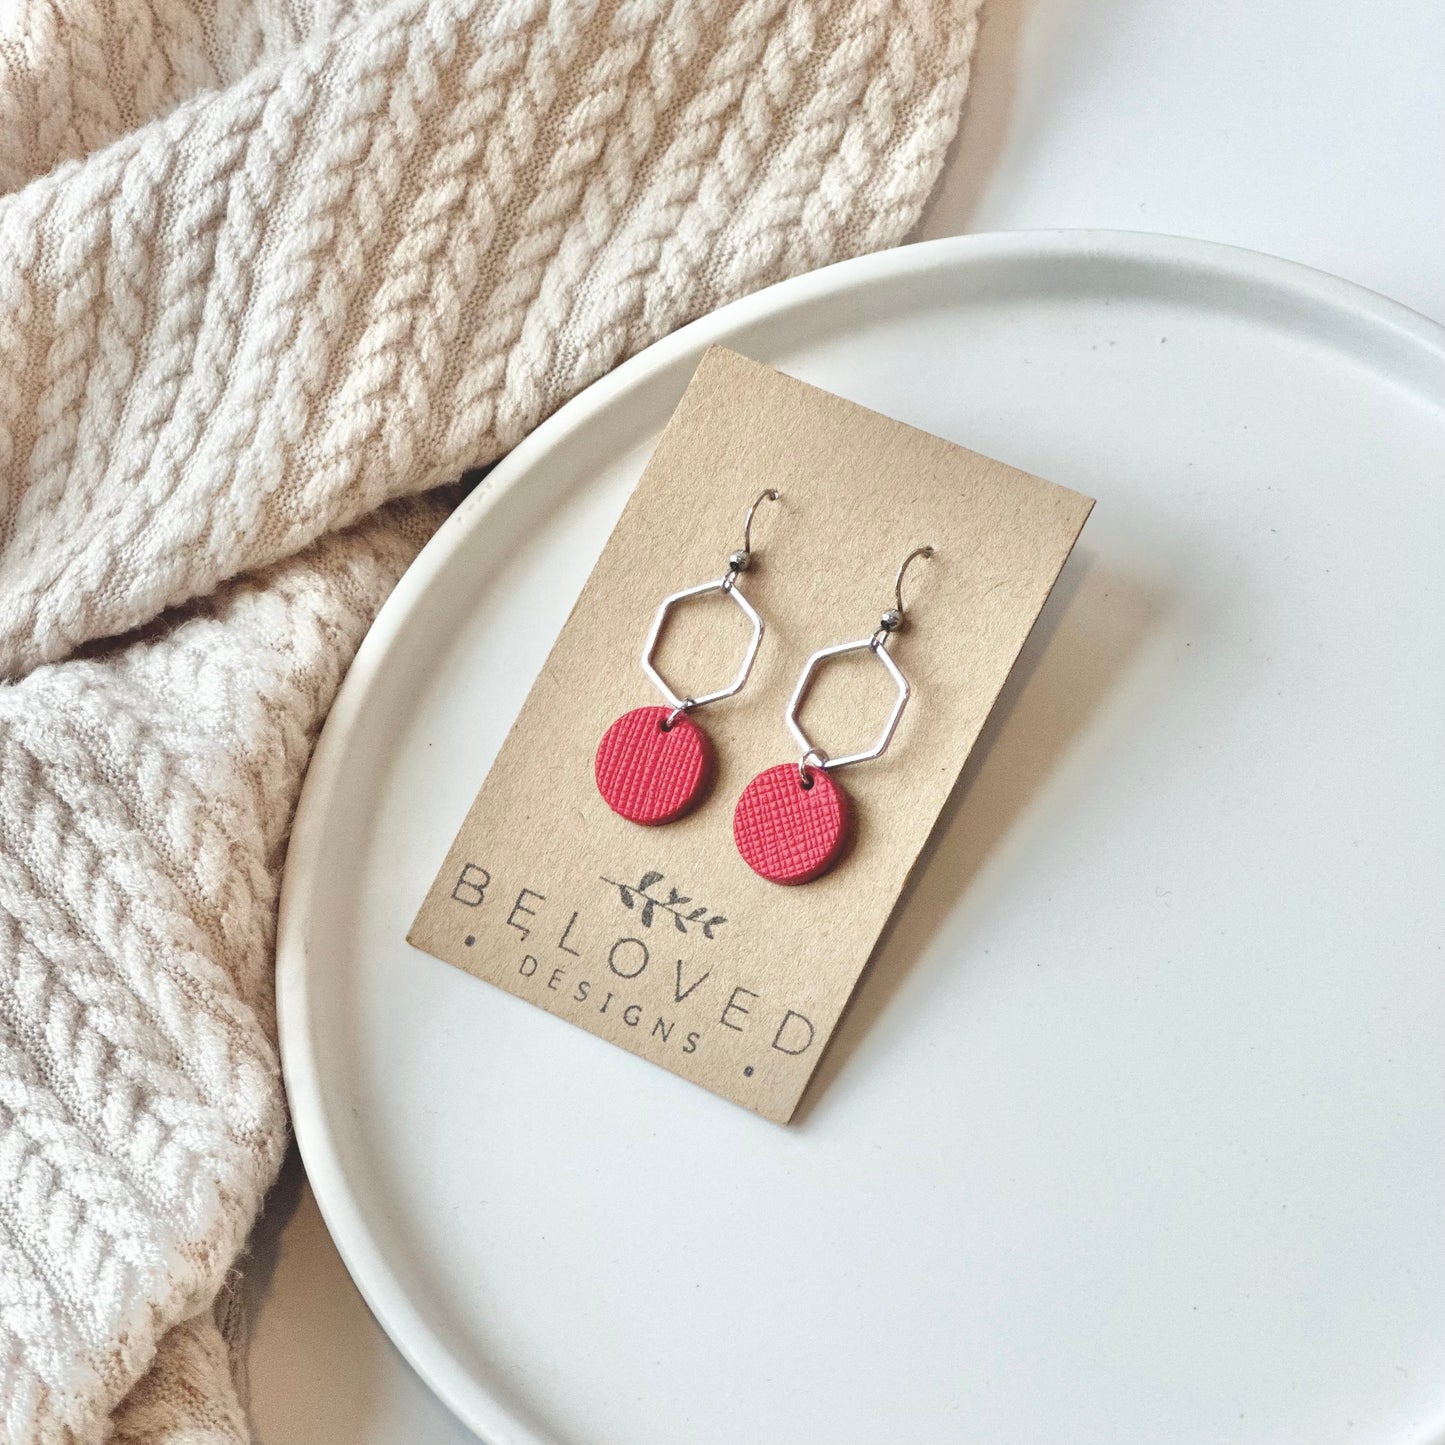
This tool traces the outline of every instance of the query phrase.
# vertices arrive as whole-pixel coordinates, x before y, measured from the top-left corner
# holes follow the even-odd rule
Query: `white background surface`
[[[1080,225],[1164,231],[1230,242],[1301,260],[1368,285],[1445,321],[1445,8],[1435,0],[1394,0],[1380,7],[1284,0],[1229,0],[1199,8],[1174,0],[989,0],[970,102],[954,157],[918,235],[925,238],[983,230]],[[250,1356],[253,1418],[260,1443],[467,1441],[471,1438],[404,1365],[350,1284],[294,1162],[273,1197],[249,1267],[254,1332]]]

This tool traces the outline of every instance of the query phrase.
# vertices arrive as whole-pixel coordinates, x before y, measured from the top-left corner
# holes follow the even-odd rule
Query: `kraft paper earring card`
[[[983,725],[1093,505],[1090,499],[863,408],[723,349],[705,354],[442,864],[407,937],[414,946],[778,1123],[791,1118]],[[878,629],[901,560],[923,545],[935,550],[906,577],[906,620],[886,645],[913,690],[885,753],[845,773],[852,818],[846,855],[813,881],[786,887],[754,872],[734,845],[733,810],[748,782],[772,766],[803,761],[787,723],[791,694],[809,655]],[[766,629],[745,684],[704,714],[712,751],[705,788],[687,812],[655,827],[633,821],[610,808],[593,775],[598,742],[619,717],[659,699],[641,664],[660,600],[725,572],[748,506],[765,487],[781,493],[753,518],[752,559],[740,582]],[[670,611],[650,660],[680,701],[726,690],[750,644],[749,622],[719,589],[705,590]],[[868,753],[897,700],[892,678],[866,646],[818,667],[799,715],[819,755]]]

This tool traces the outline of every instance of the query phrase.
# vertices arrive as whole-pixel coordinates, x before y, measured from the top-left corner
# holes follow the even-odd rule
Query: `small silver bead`
[[[751,562],[751,553],[745,549],[740,549],[733,552],[728,560],[729,569],[734,572],[746,571],[749,567]]]
[[[903,623],[903,614],[896,609],[889,609],[882,614],[880,621],[880,628],[884,631],[890,633],[895,632],[901,628]]]

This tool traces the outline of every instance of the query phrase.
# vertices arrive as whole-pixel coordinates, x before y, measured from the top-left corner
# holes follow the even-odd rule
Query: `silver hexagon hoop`
[[[758,653],[765,629],[762,617],[736,586],[736,572],[731,570],[722,577],[675,593],[663,599],[655,616],[643,650],[641,664],[643,669],[675,711],[688,712],[735,695],[743,688],[750,674]],[[716,691],[692,697],[681,697],[657,668],[654,656],[671,608],[690,599],[710,594],[716,590],[736,603],[751,624],[751,635],[741,664],[731,683]]]
[[[753,518],[763,500],[779,501],[780,491],[770,487],[761,491],[748,508],[745,516],[742,547],[731,553],[723,576],[664,597],[656,613],[642,652],[641,667],[672,708],[674,716],[664,725],[669,728],[677,716],[735,695],[745,686],[757,656],[765,630],[763,618],[737,587],[738,576],[750,567],[752,559],[751,542]],[[654,657],[671,608],[694,598],[708,595],[716,590],[739,606],[750,624],[751,632],[742,662],[732,682],[722,689],[696,696],[679,696],[657,666]]]
[[[888,651],[888,641],[904,624],[905,616],[902,591],[903,578],[915,558],[934,556],[934,547],[924,546],[911,551],[897,570],[894,583],[895,606],[882,613],[878,628],[871,636],[821,649],[815,652],[806,660],[787,708],[785,724],[803,750],[799,768],[803,783],[807,788],[810,766],[828,771],[876,759],[884,754],[892,740],[911,695],[910,684]],[[897,695],[880,734],[871,748],[833,758],[813,743],[802,727],[799,712],[819,668],[830,659],[860,651],[867,651],[877,658],[894,683]]]
[[[786,718],[788,728],[803,750],[805,767],[810,763],[826,771],[876,759],[884,753],[892,740],[911,694],[911,687],[901,670],[887,651],[885,642],[876,635],[818,650],[807,659],[789,703]],[[829,659],[865,650],[878,658],[898,689],[896,699],[880,734],[872,747],[855,753],[833,757],[815,746],[801,726],[799,711],[820,666]]]

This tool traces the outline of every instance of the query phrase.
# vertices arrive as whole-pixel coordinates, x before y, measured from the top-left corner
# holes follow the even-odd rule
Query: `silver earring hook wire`
[[[896,608],[900,614],[905,611],[902,592],[902,585],[904,577],[911,563],[920,558],[932,558],[936,553],[936,549],[931,545],[924,545],[913,550],[901,563],[895,578],[895,596]]]
[[[765,500],[778,501],[781,493],[775,488],[766,488],[756,497],[748,509],[745,517],[743,546],[729,555],[727,569],[722,585],[724,592],[731,592],[736,582],[738,574],[748,569],[751,563],[751,529],[755,513],[760,504]]]
[[[752,503],[749,507],[746,514],[744,528],[743,552],[751,552],[751,529],[754,517],[758,507],[765,500],[778,501],[781,495],[778,489],[769,487],[763,490]]]
[[[900,565],[895,577],[895,606],[882,613],[878,630],[872,635],[872,645],[876,650],[886,647],[888,638],[903,627],[905,618],[902,588],[904,577],[910,565],[918,558],[932,558],[937,552],[932,545],[924,545],[911,551]]]

